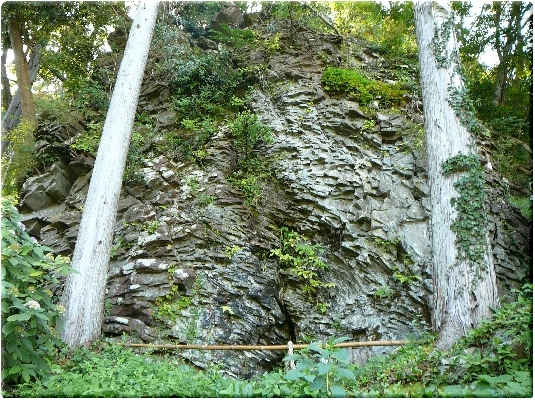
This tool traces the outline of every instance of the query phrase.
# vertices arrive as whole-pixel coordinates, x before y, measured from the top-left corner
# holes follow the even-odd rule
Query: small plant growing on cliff
[[[369,104],[374,100],[379,99],[383,106],[390,106],[399,104],[403,98],[404,92],[401,88],[399,83],[391,85],[368,78],[357,71],[333,67],[329,67],[324,73],[322,80],[325,90],[330,91],[339,91],[344,92],[352,96],[358,101],[360,105],[365,106]]]
[[[253,148],[260,143],[273,143],[273,137],[270,128],[258,122],[258,118],[257,115],[249,111],[245,111],[238,114],[234,120],[230,123],[230,129],[233,137],[236,139],[235,144],[238,149],[242,154],[239,163],[245,167],[254,156],[253,152]]]
[[[383,285],[375,291],[374,296],[379,298],[382,299],[388,299],[392,298],[394,291],[387,285]]]
[[[280,42],[281,36],[281,34],[282,33],[278,32],[273,35],[272,34],[269,38],[265,39],[263,43],[266,49],[270,52],[274,52],[279,50],[281,46]]]
[[[240,250],[241,252],[242,248],[236,245],[232,245],[234,246],[226,246],[225,249],[225,255],[226,255],[228,259],[232,259],[236,253],[237,254]]]
[[[361,133],[369,130],[374,128],[376,124],[376,121],[374,120],[368,120],[366,121],[365,121],[360,131]]]
[[[253,176],[241,177],[244,175],[241,173],[237,173],[232,176],[228,178],[229,183],[238,188],[242,191],[245,196],[245,203],[251,205],[255,206],[261,197],[262,188],[257,177]]]
[[[302,290],[306,294],[310,296],[314,294],[319,287],[334,287],[335,283],[328,283],[322,282],[319,278],[319,271],[328,269],[328,265],[319,256],[324,253],[324,248],[317,244],[313,246],[305,237],[285,227],[280,229],[281,241],[282,247],[271,251],[271,255],[276,256],[284,267],[289,269],[289,272],[295,276],[301,278],[305,283]]]
[[[89,123],[87,132],[83,132],[76,137],[70,146],[73,151],[96,155],[102,132],[104,123],[104,120],[96,123]]]

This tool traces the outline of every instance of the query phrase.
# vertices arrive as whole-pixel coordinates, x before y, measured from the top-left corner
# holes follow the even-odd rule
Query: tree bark
[[[514,1],[510,5],[509,15],[506,15],[505,27],[501,27],[502,16],[504,13],[504,2],[494,2],[495,16],[494,20],[495,28],[495,46],[498,56],[499,63],[496,69],[496,77],[495,90],[493,102],[494,105],[504,105],[506,101],[507,88],[509,84],[511,72],[513,68],[512,59],[515,53],[521,53],[522,45],[522,26],[521,22],[523,14],[522,9],[522,3]],[[522,68],[522,61],[525,57],[518,57],[519,67]],[[505,44],[502,42],[501,35],[505,34]]]
[[[18,90],[20,94],[21,110],[22,119],[26,119],[28,121],[35,127],[37,126],[37,120],[35,106],[31,90],[31,86],[28,63],[24,52],[22,35],[19,21],[12,19],[10,19],[8,23],[8,28],[12,49],[14,54],[14,58],[17,81]],[[31,140],[33,138],[27,138]]]
[[[158,2],[140,2],[129,36],[106,118],[81,222],[72,262],[73,272],[67,278],[61,302],[66,309],[58,329],[61,337],[69,347],[78,346],[95,339],[100,335],[103,316],[103,305],[110,253],[118,203],[129,144],[141,85],[157,14]]]
[[[15,128],[20,122],[22,111],[20,93],[18,89],[12,98],[8,108],[2,119],[2,131],[5,132],[9,131]],[[29,63],[29,68],[30,82],[32,85],[37,76],[40,64],[39,59],[39,52],[40,46],[36,45],[32,50]],[[1,139],[1,154],[3,155],[9,144],[8,140]]]
[[[9,80],[7,76],[6,61],[7,63],[7,53],[6,49],[2,48],[1,61],[1,76],[2,94],[1,98],[2,104],[2,109],[7,109],[7,108],[11,102],[12,98]]]
[[[434,38],[436,30],[440,31],[450,19],[452,11],[448,4],[433,2],[417,2],[414,6],[417,39],[418,43],[421,87],[422,91],[428,159],[428,173],[430,186],[433,283],[433,326],[439,333],[438,347],[447,348],[485,317],[490,316],[491,308],[498,304],[496,282],[490,244],[487,236],[485,254],[486,270],[482,272],[483,277],[479,280],[466,260],[459,260],[457,256],[456,237],[450,226],[458,214],[451,201],[457,194],[454,184],[459,180],[458,174],[444,176],[441,165],[450,158],[460,153],[467,155],[476,151],[476,145],[466,128],[462,125],[448,101],[448,87],[462,88],[463,80],[457,71],[459,66],[458,45],[452,28],[441,49]],[[447,55],[449,62],[445,64],[437,63],[436,52]]]

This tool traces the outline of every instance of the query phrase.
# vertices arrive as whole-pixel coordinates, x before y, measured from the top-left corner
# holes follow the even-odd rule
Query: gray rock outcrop
[[[124,187],[120,200],[106,294],[107,314],[102,332],[111,336],[127,333],[143,341],[215,344],[274,344],[348,336],[355,340],[400,340],[419,333],[430,321],[431,292],[428,185],[422,146],[416,146],[411,127],[421,124],[421,115],[409,109],[385,110],[364,109],[354,100],[322,90],[321,77],[327,64],[350,58],[363,68],[373,68],[375,56],[343,54],[326,35],[302,31],[291,39],[308,45],[284,48],[273,54],[252,55],[250,59],[265,63],[267,68],[258,88],[251,94],[249,106],[274,133],[275,141],[255,150],[272,163],[276,177],[263,183],[261,196],[256,205],[246,204],[244,194],[226,179],[235,168],[236,153],[228,129],[223,128],[208,141],[203,163],[174,161],[162,155],[148,157],[139,172],[145,183]],[[59,253],[67,255],[73,251],[93,163],[92,157],[64,155],[63,161],[53,165],[45,174],[28,179],[20,196],[24,220],[32,234]],[[518,285],[529,264],[531,232],[528,223],[505,199],[503,182],[495,175],[487,176],[493,190],[489,201],[493,250],[502,295]],[[288,271],[271,252],[281,247],[280,230],[285,226],[326,249],[320,257],[329,267],[318,276],[322,282],[333,282],[335,287],[320,288],[312,300],[303,291],[304,281]],[[218,360],[230,375],[246,377],[265,370],[281,359],[284,352],[215,352],[185,351],[183,356],[202,368]],[[139,106],[156,117],[156,131],[163,132],[176,124],[168,88],[150,79],[145,81]],[[390,349],[377,347],[372,350],[353,350],[351,358],[363,363],[370,354],[384,353]],[[216,21],[240,24],[238,16],[225,21],[221,14]]]

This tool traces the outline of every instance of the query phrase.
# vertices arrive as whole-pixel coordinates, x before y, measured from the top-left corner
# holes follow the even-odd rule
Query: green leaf
[[[9,322],[5,324],[4,325],[2,328],[2,333],[7,336],[8,335],[14,330],[17,325],[17,324],[13,322]],[[5,338],[2,339],[5,340]]]
[[[506,383],[512,381],[512,376],[510,375],[502,375],[495,377],[487,375],[480,375],[477,379],[483,382],[487,382],[491,384],[502,383]]]
[[[291,392],[290,388],[289,387],[285,385],[281,385],[280,388],[282,392],[285,396],[288,396]]]
[[[6,343],[5,344],[8,352],[9,354],[10,352],[15,359],[17,355],[13,353],[15,353],[20,345],[20,339],[16,338],[14,338],[14,340],[9,341]]]
[[[321,388],[325,386],[326,382],[326,380],[324,376],[316,376],[313,381],[310,385],[309,387],[311,391],[319,390]]]
[[[29,382],[30,379],[30,375],[27,369],[23,369],[25,370],[22,370],[22,375],[23,379],[25,382]]]
[[[323,375],[327,374],[330,370],[333,364],[331,363],[319,363],[317,366],[318,371],[319,375]]]
[[[314,342],[309,345],[307,349],[314,351],[318,353],[323,354],[325,350],[320,347],[320,343],[316,342]]]
[[[341,378],[346,378],[354,381],[356,379],[354,374],[350,371],[346,369],[342,368],[337,368],[336,370],[336,374]]]
[[[345,397],[346,393],[345,389],[341,386],[337,385],[332,385],[330,389],[331,391],[332,396],[339,398]]]
[[[26,313],[16,314],[11,316],[7,318],[7,321],[26,321],[30,319],[31,315],[30,313],[24,312]]]
[[[54,346],[52,342],[49,340],[44,343],[44,347],[50,352],[52,352],[54,350]]]
[[[9,374],[12,375],[16,374],[22,370],[22,367],[19,365],[15,365],[9,369]]]
[[[443,392],[445,397],[466,397],[467,393],[467,388],[463,386],[459,385],[449,385],[451,386],[446,386],[443,388]]]
[[[524,396],[529,393],[527,391],[532,392],[528,388],[523,386],[516,382],[508,382],[505,388],[507,391],[509,396],[514,395],[520,396]]]
[[[35,350],[33,345],[28,338],[24,338],[24,336],[21,340],[25,348],[31,353],[35,352],[33,351]]]
[[[339,361],[343,363],[347,363],[347,358],[348,356],[347,349],[343,348],[336,348],[332,354],[332,357]]]
[[[23,255],[27,255],[32,249],[33,245],[28,243],[26,243],[21,247],[20,252],[20,254]]]
[[[304,374],[297,370],[289,370],[284,377],[286,379],[291,381],[295,381],[299,379],[304,376]]]
[[[36,246],[33,248],[33,252],[40,258],[44,258],[44,255],[43,250],[41,246]]]

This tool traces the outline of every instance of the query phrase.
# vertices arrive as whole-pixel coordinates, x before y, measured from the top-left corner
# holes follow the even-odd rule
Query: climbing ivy
[[[447,20],[439,27],[435,25],[435,29],[433,39],[433,46],[434,54],[438,69],[439,68],[448,68],[452,62],[452,61],[456,59],[447,53],[447,42],[448,42],[451,30],[453,28],[454,24],[453,15]]]
[[[481,270],[485,268],[485,256],[487,228],[488,223],[485,207],[485,202],[487,195],[485,184],[484,172],[476,154],[459,154],[445,161],[442,165],[443,175],[450,175],[456,173],[465,173],[453,184],[460,195],[451,201],[457,212],[457,216],[451,226],[451,230],[455,233],[458,252],[457,261],[465,260],[474,270],[476,277],[481,278]]]
[[[459,154],[446,160],[442,165],[443,175],[450,175],[454,173],[465,173],[453,184],[460,195],[450,201],[457,211],[457,215],[450,227],[456,236],[457,256],[457,263],[462,260],[466,261],[473,270],[476,279],[481,278],[481,271],[486,268],[485,255],[487,244],[487,217],[485,208],[486,192],[484,173],[483,169],[476,154]],[[461,124],[471,133],[477,135],[488,136],[488,132],[475,116],[475,107],[468,94],[468,89],[465,87],[459,54],[456,50],[449,54],[447,50],[447,43],[454,28],[453,14],[440,27],[436,25],[433,40],[434,55],[438,68],[453,68],[453,75],[461,78],[461,86],[448,85],[448,102],[454,111]]]
[[[460,88],[453,85],[449,85],[448,90],[449,95],[448,100],[456,115],[469,132],[479,136],[491,137],[488,131],[476,117],[475,105],[470,97],[468,88],[464,85],[464,81],[462,67],[460,63],[460,55],[456,49],[449,55],[446,46],[450,36],[451,31],[454,27],[453,14],[449,19],[444,22],[440,27],[436,26],[432,43],[437,68],[446,68],[453,67],[454,76],[460,76],[463,84]]]
[[[490,133],[475,116],[476,112],[474,102],[470,99],[469,90],[464,86],[460,88],[450,85],[448,88],[449,97],[448,98],[448,102],[455,112],[456,115],[469,132],[481,136],[490,137]]]

